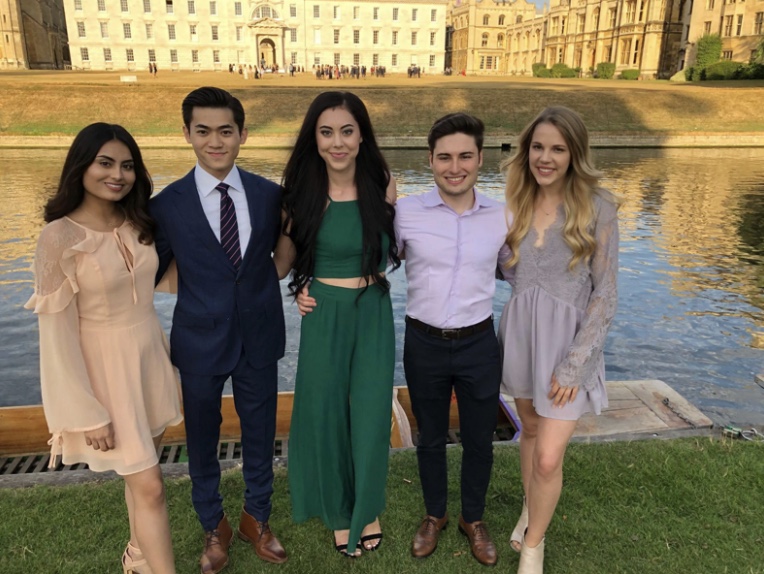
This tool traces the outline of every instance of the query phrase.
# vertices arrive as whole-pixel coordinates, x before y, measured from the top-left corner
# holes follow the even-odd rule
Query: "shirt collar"
[[[197,163],[194,175],[197,188],[203,197],[207,197],[214,191],[216,186],[221,182],[202,168]],[[234,166],[226,177],[223,182],[229,185],[229,190],[243,192],[244,189],[238,168]]]
[[[436,185],[431,190],[423,195],[422,203],[427,207],[435,207],[441,205],[447,206],[446,205],[441,196]],[[488,206],[488,204],[483,196],[478,192],[476,188],[473,188],[475,199],[473,207],[464,213],[471,213],[476,211],[482,207]]]

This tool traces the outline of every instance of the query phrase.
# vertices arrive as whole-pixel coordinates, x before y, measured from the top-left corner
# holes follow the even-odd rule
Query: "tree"
[[[720,34],[705,34],[697,40],[697,52],[694,67],[698,69],[703,69],[709,65],[717,62],[721,60],[722,44],[722,40]]]
[[[759,42],[757,46],[752,55],[751,62],[752,63],[764,64],[764,37]]]

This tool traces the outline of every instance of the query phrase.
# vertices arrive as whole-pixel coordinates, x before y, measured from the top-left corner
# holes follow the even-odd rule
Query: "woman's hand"
[[[553,406],[560,409],[568,403],[572,403],[576,398],[579,387],[577,386],[561,386],[557,380],[556,376],[552,375],[551,384],[551,389],[548,395],[548,398],[553,400]]]
[[[299,312],[302,317],[309,313],[313,311],[313,309],[317,304],[315,299],[309,296],[308,284],[300,290],[297,296],[296,300]]]
[[[115,448],[113,425],[110,423],[103,427],[93,430],[84,432],[85,439],[87,446],[92,446],[94,450],[107,451]]]

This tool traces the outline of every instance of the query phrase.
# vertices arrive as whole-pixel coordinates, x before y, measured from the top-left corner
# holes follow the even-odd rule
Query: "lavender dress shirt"
[[[467,327],[491,317],[497,266],[501,268],[505,278],[510,279],[503,264],[512,256],[505,240],[511,218],[503,204],[475,192],[475,203],[471,209],[459,214],[444,203],[436,186],[428,193],[400,198],[396,204],[395,231],[399,252],[405,252],[407,283],[407,315],[436,328],[447,329]]]

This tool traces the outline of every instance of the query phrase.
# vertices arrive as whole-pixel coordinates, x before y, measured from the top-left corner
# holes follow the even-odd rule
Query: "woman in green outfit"
[[[335,549],[349,557],[360,556],[360,549],[377,550],[382,538],[378,517],[385,505],[395,347],[391,301],[385,271],[389,262],[394,268],[400,265],[394,238],[395,183],[377,145],[366,107],[358,97],[348,92],[324,92],[315,98],[308,110],[284,173],[284,232],[273,257],[282,278],[292,268],[290,291],[294,296],[310,284],[310,294],[316,301],[316,309],[302,320],[294,404],[290,434],[289,479],[295,522],[318,516],[334,533]]]

